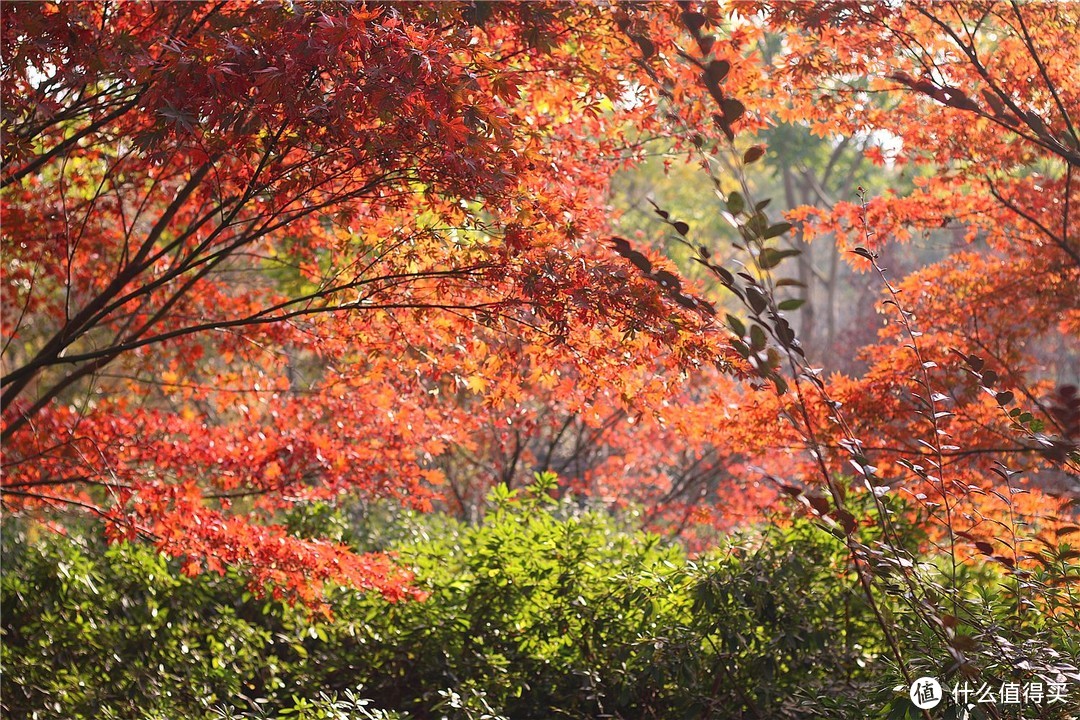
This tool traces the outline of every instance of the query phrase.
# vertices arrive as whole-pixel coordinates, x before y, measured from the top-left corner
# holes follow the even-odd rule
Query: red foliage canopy
[[[292,537],[273,524],[274,512],[292,503],[351,491],[394,496],[423,507],[442,474],[433,461],[451,445],[468,447],[475,424],[461,396],[473,393],[500,405],[521,395],[522,378],[500,368],[512,358],[531,365],[531,379],[585,365],[594,370],[576,397],[641,365],[641,352],[689,359],[716,354],[696,331],[705,317],[631,271],[596,240],[605,223],[604,190],[609,172],[633,157],[638,137],[655,125],[647,97],[632,101],[639,52],[619,27],[630,16],[559,3],[346,5],[219,3],[63,3],[15,5],[3,17],[5,343],[3,355],[4,504],[10,509],[79,508],[107,516],[115,536],[147,535],[195,568],[241,563],[262,580],[309,600],[325,578],[402,594],[406,577],[381,557],[358,558],[332,544]]]

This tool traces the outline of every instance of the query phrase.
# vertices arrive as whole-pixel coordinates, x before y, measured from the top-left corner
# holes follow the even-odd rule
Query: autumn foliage
[[[0,13],[0,235],[2,242],[0,401],[4,711],[85,717],[216,716],[502,717],[967,718],[955,697],[930,716],[906,692],[920,675],[955,683],[1079,682],[1080,482],[1080,243],[1076,235],[1080,154],[1080,9],[1066,2],[733,2],[17,3]],[[1065,705],[1002,702],[970,716],[1067,718]]]
[[[356,491],[425,507],[443,483],[447,452],[475,452],[485,421],[509,428],[534,425],[525,392],[545,389],[593,428],[611,408],[584,410],[601,393],[657,400],[668,384],[652,377],[655,355],[683,362],[717,355],[720,339],[701,339],[702,314],[681,309],[652,282],[639,278],[597,241],[606,219],[600,202],[608,175],[633,157],[633,141],[653,125],[648,98],[629,105],[634,57],[612,14],[560,4],[483,5],[297,6],[89,4],[15,6],[4,15],[4,503],[10,510],[81,510],[108,518],[113,537],[148,536],[193,572],[240,563],[256,580],[310,599],[328,578],[400,595],[408,578],[381,557],[358,557],[326,543],[290,537],[272,523],[282,506]]]
[[[449,3],[326,4],[74,3],[12,5],[3,14],[3,509],[55,522],[85,513],[106,519],[110,538],[148,538],[192,573],[243,566],[256,585],[311,602],[328,580],[402,597],[410,594],[409,574],[383,554],[358,555],[335,543],[292,535],[280,524],[282,510],[317,500],[388,497],[420,510],[436,504],[469,517],[492,486],[555,470],[566,491],[641,510],[651,525],[708,544],[715,530],[756,521],[790,495],[847,535],[874,519],[843,508],[842,488],[905,495],[925,523],[968,549],[1016,565],[1023,551],[994,544],[1002,517],[1066,523],[1058,502],[1076,493],[1077,395],[1066,383],[1080,329],[1080,247],[1075,234],[1078,100],[1075,8],[1055,3],[868,4],[841,2],[693,4]],[[887,324],[858,351],[862,374],[830,373],[798,343],[800,303],[791,231],[803,242],[834,243],[857,270],[873,273]],[[866,155],[885,172],[910,172],[910,189],[778,210],[757,196],[753,168],[782,161],[758,138],[780,123],[803,126],[819,137],[871,137]],[[728,238],[711,238],[660,206],[654,239],[613,236],[618,210],[607,207],[611,177],[639,161],[656,138],[705,166],[742,256],[719,253]],[[944,230],[956,241],[944,258],[898,278],[880,260],[890,246]],[[662,237],[689,248],[682,267],[656,250]]]

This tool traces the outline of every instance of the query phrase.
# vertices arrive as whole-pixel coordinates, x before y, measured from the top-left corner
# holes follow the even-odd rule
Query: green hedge
[[[96,534],[62,537],[13,520],[5,523],[2,601],[3,716],[16,718],[392,718],[776,718],[915,717],[842,542],[807,520],[732,537],[723,548],[689,559],[679,546],[640,532],[610,514],[548,499],[549,478],[520,495],[499,489],[483,522],[470,527],[444,517],[370,512],[349,530],[357,547],[391,546],[401,563],[413,567],[426,601],[396,603],[339,588],[333,591],[331,619],[252,595],[240,574],[188,576],[143,543],[104,547]],[[343,530],[342,517],[319,506],[288,522],[299,531]],[[933,636],[896,618],[903,641],[927,642],[927,657],[934,657]]]

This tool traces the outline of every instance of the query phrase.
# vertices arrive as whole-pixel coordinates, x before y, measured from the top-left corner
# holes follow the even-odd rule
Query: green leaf
[[[750,348],[743,341],[736,339],[732,339],[730,343],[732,347],[739,355],[745,359],[749,357],[750,353]]]
[[[904,720],[908,715],[909,709],[914,709],[914,705],[906,698],[898,698],[892,702],[885,720]]]
[[[768,227],[768,219],[761,213],[756,213],[743,224],[739,226],[740,232],[746,240],[764,239],[764,233]]]
[[[764,330],[757,324],[751,326],[750,331],[751,349],[755,351],[762,349],[765,347],[767,340]]]
[[[737,336],[742,337],[746,335],[746,327],[740,319],[733,315],[727,313],[726,320],[728,326]]]
[[[780,222],[766,229],[763,235],[764,239],[770,239],[782,235],[792,229],[792,224],[787,222]]]
[[[768,304],[766,298],[757,288],[751,287],[746,288],[746,295],[747,301],[754,312],[759,314],[767,308]]]
[[[790,325],[783,317],[776,317],[775,333],[777,338],[785,347],[789,347],[795,340],[795,334]]]
[[[745,207],[745,202],[743,197],[739,192],[735,191],[728,196],[726,203],[728,211],[734,215],[741,213]]]
[[[764,269],[769,269],[773,268],[786,258],[799,255],[802,251],[795,249],[791,249],[779,250],[771,248],[765,248],[761,253],[758,258],[760,266]]]
[[[779,303],[778,308],[783,311],[795,310],[805,304],[806,300],[799,298],[794,298],[785,300]]]

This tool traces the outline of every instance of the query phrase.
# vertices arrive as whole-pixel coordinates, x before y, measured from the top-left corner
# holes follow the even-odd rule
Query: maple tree
[[[681,44],[659,49],[653,74],[690,141],[700,149],[743,254],[725,254],[706,238],[691,234],[691,259],[705,266],[751,310],[753,322],[728,322],[744,358],[765,361],[765,349],[796,351],[795,364],[808,371],[825,358],[804,357],[784,326],[796,312],[812,322],[802,299],[764,301],[779,294],[780,262],[806,253],[808,243],[833,243],[863,273],[896,244],[937,235],[955,244],[950,255],[904,278],[891,273],[878,278],[884,297],[885,330],[858,354],[869,369],[856,376],[821,376],[810,381],[829,393],[801,409],[807,398],[727,392],[728,406],[742,406],[736,425],[758,429],[724,443],[734,455],[752,457],[764,477],[803,478],[820,475],[819,460],[782,449],[829,449],[828,476],[851,471],[845,445],[858,437],[892,485],[921,498],[926,474],[907,489],[911,462],[925,469],[927,459],[947,465],[962,505],[987,492],[982,504],[996,504],[1000,472],[1014,489],[992,515],[1013,511],[1044,516],[1054,505],[1041,491],[1068,498],[1075,493],[1076,405],[1067,355],[1078,330],[1076,241],[1069,222],[1074,204],[1076,86],[1066,68],[1075,66],[1074,12],[1059,6],[971,2],[943,6],[741,2],[726,6],[679,3],[687,36]],[[754,137],[777,140],[776,123],[808,131],[836,144],[826,167],[831,169],[845,143],[863,143],[866,155],[889,172],[913,176],[877,196],[831,198],[807,172],[801,172],[818,202],[785,210],[796,238],[786,240],[787,225],[771,225],[745,183],[752,164],[771,154]],[[784,190],[792,204],[791,156],[772,159],[784,174]],[[797,278],[781,279],[781,285],[806,285],[810,268],[802,257]],[[733,273],[739,268],[761,277],[747,278],[753,299]],[[911,420],[928,412],[935,416],[931,429]],[[837,422],[831,403],[842,403],[847,421]],[[776,153],[794,153],[781,134]]]
[[[502,501],[540,472],[518,523],[539,533],[547,494],[572,493],[636,511],[643,526],[680,534],[693,551],[715,546],[716,532],[764,518],[824,532],[843,574],[838,595],[857,598],[874,641],[904,683],[932,655],[947,676],[1080,675],[1058,652],[1076,627],[1074,521],[1080,405],[1069,365],[1080,330],[1080,253],[1075,234],[1077,9],[1063,4],[965,1],[952,4],[742,1],[727,4],[393,3],[364,5],[136,4],[24,4],[3,15],[3,510],[63,524],[72,513],[104,518],[110,540],[148,538],[190,575],[242,567],[255,585],[319,607],[326,581],[378,590],[390,600],[423,594],[389,555],[361,554],[296,528],[309,503],[385,497],[419,510],[438,504],[479,524],[491,487]],[[656,140],[704,168],[701,182],[719,201],[707,209],[647,203],[653,226],[621,232],[610,177],[634,165]],[[821,245],[828,244],[827,315],[833,317],[841,257],[876,290],[857,301],[864,328],[816,330],[811,288]],[[690,645],[696,656],[717,625],[695,598]],[[900,246],[925,239],[945,245],[933,262]],[[485,558],[503,570],[498,511]],[[794,498],[811,523],[793,521],[782,498]],[[913,716],[905,698],[891,699],[889,717]],[[850,197],[867,161],[880,173]],[[484,567],[479,580],[521,594]],[[1001,586],[983,607],[972,590]]]
[[[1069,15],[1060,9],[971,4],[934,8],[747,2],[724,6],[677,3],[604,9],[555,3],[391,4],[360,8],[61,4],[17,8],[4,19],[4,504],[10,509],[75,508],[107,515],[116,538],[145,534],[196,569],[236,563],[310,600],[314,591],[303,574],[401,591],[404,578],[382,557],[361,558],[284,533],[272,520],[280,507],[358,490],[423,507],[441,498],[462,514],[476,513],[489,486],[557,469],[567,489],[642,508],[658,527],[730,526],[770,505],[790,480],[814,474],[789,394],[747,389],[739,379],[779,369],[747,362],[764,350],[750,324],[722,327],[706,297],[710,274],[688,260],[714,244],[681,218],[666,214],[660,227],[684,268],[650,249],[648,238],[606,240],[613,210],[603,204],[611,175],[639,157],[651,137],[673,136],[676,149],[703,155],[729,214],[755,223],[747,188],[720,170],[784,161],[775,123],[858,139],[868,157],[891,168],[921,166],[912,191],[788,210],[796,245],[786,246],[786,225],[776,225],[768,270],[810,242],[871,249],[947,224],[988,251],[958,254],[899,283],[930,361],[949,371],[934,381],[956,405],[947,423],[965,447],[943,452],[959,483],[985,477],[1003,442],[1013,465],[1058,478],[1062,466],[1036,443],[1069,451],[1069,427],[1051,436],[1030,424],[1068,416],[1069,396],[1051,402],[1030,344],[1054,327],[1064,339],[1076,335],[1075,242],[1065,222],[1073,200]],[[909,422],[921,391],[892,322],[878,343],[862,351],[869,372],[828,382],[885,475],[926,454]],[[1033,406],[1019,435],[979,382],[998,392],[1001,377]],[[841,451],[844,438],[823,404],[809,407],[821,446]],[[950,348],[994,362],[996,379],[966,375]],[[783,297],[778,316],[813,321],[807,306]],[[843,451],[827,457],[831,474],[850,471]],[[1021,281],[1037,266],[1043,280],[1037,289]],[[1000,308],[1029,307],[1023,324]],[[802,282],[813,268],[800,257]]]
[[[649,354],[683,359],[715,356],[715,342],[688,331],[708,314],[652,279],[635,276],[594,237],[605,221],[600,199],[608,173],[632,156],[635,137],[655,126],[648,101],[627,101],[637,50],[617,29],[624,17],[562,4],[320,6],[68,4],[20,5],[4,15],[4,505],[11,510],[76,509],[106,516],[114,537],[150,536],[165,552],[186,557],[189,572],[242,563],[258,581],[311,600],[329,578],[401,595],[407,577],[382,556],[358,557],[331,544],[291,537],[272,522],[276,507],[357,489],[424,507],[443,474],[434,461],[451,444],[468,448],[474,424],[465,397],[476,393],[493,406],[521,395],[522,378],[500,370],[508,358],[529,359],[533,381],[562,367],[603,367],[575,389],[579,405],[597,385],[614,385]],[[610,333],[637,337],[632,347],[609,342]]]
[[[877,197],[836,202],[830,207],[803,207],[787,213],[807,238],[828,237],[848,251],[855,264],[869,265],[888,242],[905,242],[947,226],[962,243],[947,257],[895,282],[894,308],[879,341],[862,352],[870,368],[858,378],[836,378],[836,398],[858,425],[855,432],[880,448],[882,462],[926,460],[928,442],[936,447],[961,497],[963,486],[1001,492],[1030,489],[1075,494],[1075,423],[1067,419],[1075,405],[1068,387],[1067,345],[1079,335],[1077,239],[1070,225],[1070,207],[1075,205],[1077,87],[1067,68],[1075,66],[1075,10],[1061,5],[971,2],[942,6],[907,4],[893,8],[852,3],[739,5],[746,12],[761,10],[764,28],[782,33],[785,41],[767,76],[778,118],[802,122],[817,133],[896,138],[867,154],[880,165],[912,168],[914,187],[907,193],[888,191]],[[909,421],[930,402],[934,414],[933,431],[948,439],[926,438]],[[1053,503],[1014,496],[1003,503],[1041,516]],[[1054,361],[1056,342],[1067,357]]]
[[[965,522],[993,535],[992,520],[1006,514],[1047,518],[1053,514],[1054,496],[1070,498],[1076,493],[1074,394],[1070,394],[1069,344],[1078,336],[1076,241],[1069,228],[1069,208],[1075,206],[1073,118],[1077,90],[1065,68],[1074,66],[1073,15],[1061,7],[977,3],[893,8],[842,2],[679,6],[680,17],[657,15],[650,24],[623,27],[646,51],[647,70],[685,143],[701,150],[725,209],[746,229],[757,222],[737,173],[753,171],[765,145],[766,160],[781,170],[794,239],[779,231],[776,249],[764,248],[766,277],[787,257],[798,257],[797,281],[806,284],[814,268],[805,260],[810,244],[835,244],[832,265],[845,256],[857,272],[867,272],[872,256],[900,260],[896,245],[928,236],[951,244],[949,256],[904,277],[886,260],[886,278],[871,277],[870,287],[897,286],[900,315],[884,304],[872,321],[886,326],[857,356],[867,371],[828,378],[830,401],[842,403],[851,426],[835,424],[826,403],[810,413],[816,439],[809,441],[791,395],[748,392],[726,378],[705,374],[677,387],[680,430],[690,467],[698,463],[741,478],[734,486],[748,488],[747,469],[762,480],[817,476],[816,461],[800,450],[815,441],[828,448],[828,471],[842,475],[852,470],[843,443],[860,437],[889,484],[912,497],[927,497],[924,478],[912,477],[904,462],[926,468],[927,442],[937,446],[961,506],[973,502],[982,508]],[[795,150],[777,123],[822,137],[834,146],[821,163],[833,169],[847,142],[862,145],[868,158],[890,173],[897,186],[861,200],[850,196],[854,182],[830,192],[801,165],[803,205],[796,202],[790,168]],[[661,214],[689,276],[694,261],[737,268],[748,259],[725,251],[693,223],[679,225]],[[781,315],[795,324],[811,365],[828,363],[805,344],[809,304],[781,297]],[[624,483],[651,508],[671,481],[654,473],[646,491]],[[921,427],[922,398],[932,396],[941,422],[932,430]],[[726,523],[705,493],[696,504],[696,517]],[[665,22],[681,24],[688,33],[662,41]],[[749,346],[753,322],[728,327]],[[632,253],[650,244],[643,234],[624,254],[642,269]],[[745,495],[726,482],[718,503]],[[684,449],[669,439],[669,459]],[[922,351],[914,355],[904,345],[913,341]],[[768,503],[769,492],[758,493],[758,505]]]
[[[714,123],[728,143],[696,139],[735,235],[736,259],[716,262],[703,244],[693,254],[739,302],[741,315],[726,316],[735,350],[777,391],[739,419],[755,428],[741,449],[760,461],[753,470],[799,500],[826,531],[842,538],[904,685],[910,686],[925,657],[948,678],[1032,669],[1021,646],[1039,632],[1023,608],[1051,608],[1062,631],[1076,632],[1076,605],[1054,589],[1076,583],[1075,551],[1063,538],[1075,532],[1080,405],[1075,384],[1053,385],[1039,343],[1059,332],[1065,352],[1077,336],[1080,276],[1070,218],[1077,137],[1070,114],[1077,98],[1066,69],[1075,66],[1075,15],[1045,6],[992,3],[893,6],[842,3],[739,3],[730,17],[710,6],[700,13],[684,2],[682,20],[696,45],[678,53],[702,72],[688,87],[707,90]],[[872,201],[860,187],[858,201],[788,210],[787,222],[774,224],[750,190],[743,170],[766,152],[736,142],[738,132],[777,120],[809,127],[816,134],[891,138],[900,152],[868,151],[881,164],[909,163],[929,168],[908,193],[890,192]],[[802,299],[784,299],[783,261],[803,251],[779,240],[800,223],[799,241],[829,236],[880,279],[887,323],[877,342],[860,350],[870,369],[858,376],[826,375],[807,354],[784,311],[799,309]],[[879,262],[884,245],[954,223],[972,245],[897,282]],[[742,63],[763,66],[764,93],[737,101],[725,81],[738,59],[717,56],[711,30],[729,19],[759,39]],[[971,599],[969,568],[984,559],[1002,568],[1017,617],[1006,622]],[[944,570],[918,569],[894,524],[900,513],[912,518],[945,564]],[[890,592],[904,597],[905,613],[927,629],[915,634],[882,615],[880,601]],[[1076,679],[1077,669],[1035,640],[1041,671]],[[917,714],[905,701],[894,702],[891,717]],[[715,168],[735,168],[734,182]],[[982,105],[969,99],[982,86]]]

